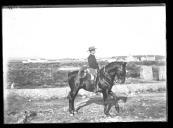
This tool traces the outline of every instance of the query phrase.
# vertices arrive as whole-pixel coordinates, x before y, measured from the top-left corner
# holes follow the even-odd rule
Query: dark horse
[[[126,62],[111,62],[99,70],[97,74],[96,83],[98,86],[100,90],[100,91],[103,95],[104,107],[104,111],[105,115],[110,116],[109,112],[110,108],[110,103],[108,102],[111,96],[112,96],[115,102],[115,107],[118,113],[119,111],[119,106],[118,104],[116,95],[111,91],[112,87],[114,84],[115,79],[118,81],[116,82],[121,84],[125,82],[126,70]],[[79,90],[82,88],[88,91],[93,92],[94,90],[94,81],[91,80],[91,76],[90,74],[85,72],[87,70],[83,69],[82,70],[69,72],[68,75],[68,82],[71,89],[68,96],[69,100],[69,109],[70,115],[74,115],[75,112],[74,103],[75,98]]]

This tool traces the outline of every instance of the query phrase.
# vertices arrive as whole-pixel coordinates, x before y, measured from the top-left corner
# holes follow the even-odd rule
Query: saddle
[[[96,80],[97,74],[97,69],[93,69],[88,67],[83,67],[79,70],[78,75],[80,78],[85,78],[87,75],[88,73],[91,77],[91,80]]]
[[[94,92],[96,92],[97,93],[99,89],[99,88],[96,83],[97,73],[97,69],[93,69],[88,67],[83,67],[79,70],[78,74],[78,78],[80,79],[83,78],[87,78],[89,73],[90,77],[91,75],[90,81],[91,79],[92,83],[95,83],[93,84],[94,88]]]

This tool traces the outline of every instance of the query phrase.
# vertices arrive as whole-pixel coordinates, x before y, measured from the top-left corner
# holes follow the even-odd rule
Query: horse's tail
[[[78,73],[78,71],[71,71],[73,72],[68,72],[68,80],[67,81],[71,89],[73,88],[75,82],[74,79]]]
[[[78,71],[71,71],[73,72],[68,72],[68,76],[67,81],[71,90],[73,90],[73,89],[75,85],[75,78],[78,73]],[[70,91],[67,97],[68,99],[70,95],[70,94]]]

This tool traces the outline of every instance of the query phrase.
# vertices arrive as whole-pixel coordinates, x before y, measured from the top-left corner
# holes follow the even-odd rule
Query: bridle
[[[104,76],[109,76],[110,74],[106,72],[105,66],[106,67],[105,65],[103,68],[103,72]]]
[[[109,73],[107,72],[105,68],[107,66],[104,66],[103,69],[103,75],[110,81],[113,79],[111,78]],[[114,77],[116,77],[117,75],[117,79],[119,79],[118,75],[116,73]],[[123,70],[121,66],[121,72]],[[116,84],[117,82],[118,80],[116,80]],[[115,80],[115,79],[114,78],[114,80]]]
[[[109,73],[107,72],[105,68],[107,66],[104,66],[103,69],[103,73],[101,73],[105,76],[104,77],[110,81],[112,81],[112,78],[111,78]]]

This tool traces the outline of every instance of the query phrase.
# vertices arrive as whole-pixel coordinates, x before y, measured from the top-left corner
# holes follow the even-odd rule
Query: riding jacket
[[[88,58],[88,63],[89,67],[95,69],[99,69],[99,68],[98,64],[94,55],[90,54]]]

